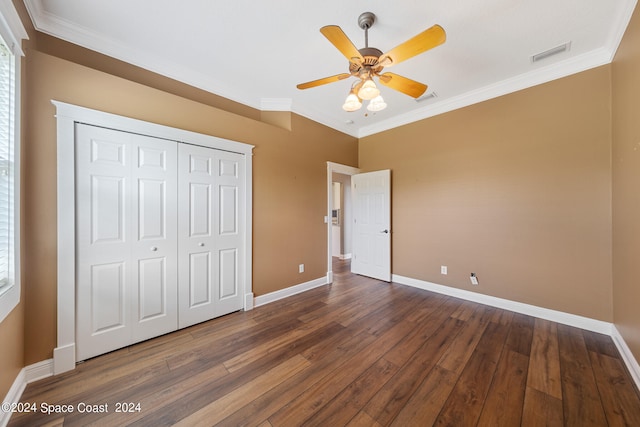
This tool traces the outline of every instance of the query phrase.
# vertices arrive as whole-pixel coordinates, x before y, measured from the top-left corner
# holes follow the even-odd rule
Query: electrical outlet
[[[448,274],[447,270],[448,272],[447,266],[441,266],[441,273],[442,275],[446,275]]]
[[[479,283],[476,275],[474,274],[476,273],[471,273],[470,278],[471,284],[474,285],[478,285]]]
[[[299,264],[299,273],[303,273],[304,271],[304,264]]]

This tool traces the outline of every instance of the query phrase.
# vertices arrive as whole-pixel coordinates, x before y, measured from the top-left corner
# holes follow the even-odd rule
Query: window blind
[[[14,125],[13,120],[14,114],[13,107],[14,87],[13,56],[1,38],[0,41],[0,294],[12,285],[13,243],[13,195],[13,143]]]

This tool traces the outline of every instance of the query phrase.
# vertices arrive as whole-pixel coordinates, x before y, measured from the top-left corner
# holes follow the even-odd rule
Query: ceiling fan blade
[[[320,31],[347,59],[351,62],[360,63],[364,61],[364,59],[356,47],[346,35],[339,26],[333,25],[329,25],[321,28]]]
[[[336,75],[304,83],[296,85],[298,89],[306,89],[319,86],[330,83],[345,79],[352,76],[351,74],[345,73],[340,74]]]
[[[384,85],[414,98],[417,98],[424,94],[427,88],[427,85],[393,73],[388,72],[379,76],[379,81]]]
[[[439,45],[445,42],[446,38],[446,34],[443,28],[439,25],[435,25],[399,45],[389,51],[381,56],[378,63],[386,67],[394,65],[413,57]]]

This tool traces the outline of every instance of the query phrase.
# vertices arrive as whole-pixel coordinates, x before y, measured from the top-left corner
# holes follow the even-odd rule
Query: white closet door
[[[77,359],[81,360],[116,349],[147,338],[175,330],[177,326],[177,239],[175,224],[177,220],[176,203],[177,198],[176,173],[177,143],[86,125],[77,125],[76,132],[77,268]]]
[[[243,258],[239,255],[244,236],[240,215],[244,210],[242,193],[244,189],[243,155],[184,144],[180,144],[179,151],[179,269],[179,328],[186,327],[242,308]]]

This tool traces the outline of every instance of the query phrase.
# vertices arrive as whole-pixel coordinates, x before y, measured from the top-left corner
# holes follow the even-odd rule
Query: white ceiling
[[[43,32],[262,110],[289,110],[354,136],[362,137],[611,62],[635,6],[637,0],[400,0],[253,1],[247,0],[25,0],[35,27]],[[354,78],[302,91],[295,88],[296,84],[348,71],[348,60],[318,31],[324,25],[339,25],[358,48],[364,47],[364,32],[358,27],[357,18],[364,11],[376,13],[377,20],[369,31],[369,44],[385,52],[436,23],[441,25],[447,33],[447,43],[393,67],[391,71],[428,85],[427,95],[435,91],[438,96],[421,102],[383,86],[379,86],[388,106],[384,111],[366,114],[366,107],[354,113],[344,112],[341,107]],[[531,56],[568,42],[572,43],[569,51],[532,64]]]

